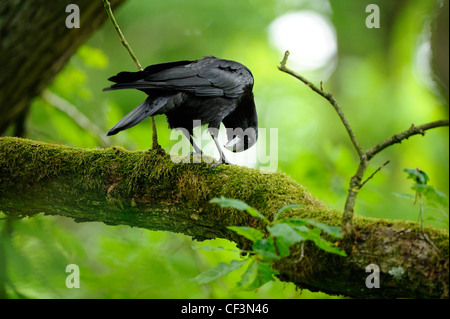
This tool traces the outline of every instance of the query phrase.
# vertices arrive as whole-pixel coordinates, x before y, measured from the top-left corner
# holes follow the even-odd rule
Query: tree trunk
[[[221,196],[243,200],[271,219],[280,207],[289,204],[304,204],[296,216],[339,226],[342,212],[330,209],[311,195],[298,183],[281,173],[263,173],[258,170],[237,166],[221,165],[210,172],[208,164],[175,164],[169,155],[160,150],[130,152],[120,148],[94,150],[73,148],[17,138],[0,138],[0,210],[17,217],[32,216],[41,213],[71,217],[77,222],[95,221],[113,225],[127,225],[154,230],[161,230],[184,233],[198,240],[224,238],[235,242],[243,249],[249,244],[235,233],[226,228],[231,225],[259,226],[258,221],[247,214],[208,203],[210,199]],[[448,232],[433,228],[426,228],[427,235],[440,250],[440,256],[421,235],[418,223],[357,217],[353,218],[357,235],[350,257],[343,257],[327,253],[311,245],[304,245],[304,258],[299,258],[301,249],[295,246],[291,250],[291,255],[275,264],[281,280],[295,283],[300,288],[361,298],[431,298],[448,297],[449,271],[449,245]],[[370,264],[376,264],[380,269],[380,288],[366,288],[366,267]]]
[[[97,30],[108,17],[104,9],[102,1],[96,0],[60,0],[56,1],[40,0],[0,0],[0,7],[0,136],[12,123],[17,125],[16,134],[21,134],[21,124],[32,99],[40,94],[60,71],[79,46],[84,43],[93,31]],[[66,13],[66,6],[73,3],[79,5],[80,17],[80,28],[70,29],[66,27],[66,18],[71,13]],[[125,0],[111,0],[114,9]]]
[[[438,11],[432,25],[431,49],[432,53],[431,60],[431,65],[434,75],[434,79],[437,87],[445,103],[447,111],[448,113],[449,101],[449,42],[449,0],[442,1],[442,6]]]

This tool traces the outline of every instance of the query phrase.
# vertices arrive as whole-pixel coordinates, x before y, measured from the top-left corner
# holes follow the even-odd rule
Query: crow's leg
[[[195,143],[192,136],[187,130],[184,129],[182,130],[187,139],[189,140],[191,145],[193,146],[194,150],[194,152],[189,154],[190,155],[197,155],[195,154],[203,155],[203,152],[201,150]]]
[[[220,155],[220,158],[218,162],[212,164],[209,169],[211,170],[212,168],[216,167],[222,163],[229,164],[231,164],[231,162],[227,160],[220,146],[220,144],[218,140],[218,128],[208,128],[209,131],[215,143]]]

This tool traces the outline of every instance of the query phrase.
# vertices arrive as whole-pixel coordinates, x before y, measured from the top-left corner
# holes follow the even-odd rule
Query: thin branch
[[[289,51],[286,51],[284,55],[283,59],[280,63],[279,70],[286,73],[291,75],[304,83],[314,91],[320,95],[324,98],[329,101],[329,102],[333,107],[337,113],[345,127],[350,138],[360,158],[363,154],[363,151],[350,125],[341,108],[335,99],[332,94],[324,92],[323,90],[318,88],[312,83],[302,76],[293,71],[286,67],[286,63],[289,55]],[[321,86],[322,89],[322,83]]]
[[[368,161],[372,158],[377,154],[386,148],[392,145],[397,143],[401,143],[402,140],[407,139],[412,136],[419,134],[424,135],[426,130],[438,127],[449,126],[449,120],[441,120],[432,122],[422,125],[416,127],[413,123],[408,130],[395,135],[378,144],[370,149],[366,152]]]
[[[271,220],[281,206],[292,204],[304,204],[304,209],[292,213],[292,217],[308,218],[334,226],[339,224],[341,219],[340,212],[326,207],[322,202],[305,191],[304,187],[281,173],[270,174],[257,184],[252,182],[261,175],[259,170],[224,166],[220,175],[210,174],[208,164],[180,165],[173,162],[171,157],[155,150],[131,152],[116,148],[100,149],[82,149],[11,137],[0,138],[0,210],[11,216],[32,217],[39,213],[70,217],[79,222],[95,221],[113,225],[125,225],[153,230],[183,233],[198,240],[222,238],[236,242],[239,248],[246,249],[248,242],[228,229],[228,225],[255,226],[261,231],[265,231],[265,224],[256,225],[246,212],[223,208],[208,201],[212,198],[223,196],[244,200]],[[356,253],[348,259],[326,252],[306,243],[303,254],[300,244],[292,247],[291,255],[300,257],[296,263],[291,263],[291,258],[282,259],[274,265],[281,280],[294,283],[301,288],[361,298],[435,298],[448,296],[449,264],[442,261],[448,260],[448,231],[431,228],[426,233],[441,251],[441,259],[437,258],[434,250],[423,246],[425,242],[422,236],[412,236],[404,229],[420,232],[420,225],[414,222],[396,221],[360,217],[353,222],[358,232],[358,238],[353,247]],[[382,289],[363,289],[365,280],[365,267],[372,262],[380,267],[380,276],[389,283]],[[392,280],[388,272],[393,267],[402,266],[407,276],[398,281]],[[336,238],[336,244],[341,244]]]
[[[121,42],[126,49],[136,65],[141,72],[143,69],[132,49],[128,43],[117,22],[112,11],[111,6],[108,0],[103,0],[104,6],[109,17],[112,23],[120,38]]]
[[[401,133],[395,135],[378,144],[367,151],[363,151],[342,110],[332,95],[323,91],[323,85],[321,81],[320,85],[320,89],[303,77],[286,67],[287,60],[290,52],[286,51],[282,60],[280,63],[279,70],[291,75],[304,83],[315,92],[330,102],[330,103],[336,111],[345,127],[352,142],[359,155],[359,164],[356,173],[351,178],[343,213],[341,226],[344,237],[344,247],[347,253],[351,252],[352,239],[354,238],[353,217],[356,198],[360,189],[378,172],[390,162],[388,161],[381,166],[370,176],[366,180],[362,181],[370,160],[377,154],[386,148],[405,139],[418,134],[424,135],[426,130],[442,126],[449,126],[449,120],[444,120],[428,123],[417,127],[413,125],[407,130]]]
[[[411,136],[419,134],[424,135],[426,130],[438,127],[449,126],[449,120],[441,120],[422,125],[417,127],[413,125],[407,130],[391,137],[373,147],[367,151],[364,152],[361,158],[355,175],[350,178],[350,185],[344,209],[342,223],[342,231],[346,239],[346,245],[350,243],[353,236],[353,217],[357,194],[362,187],[378,170],[363,182],[361,182],[363,178],[370,160],[377,154],[386,148],[394,144],[399,143],[403,140],[408,138]],[[383,164],[381,168],[387,164]],[[347,250],[350,247],[346,247]]]
[[[72,104],[70,102],[55,94],[49,90],[45,90],[41,96],[44,100],[54,107],[68,115],[78,126],[87,131],[90,131],[96,138],[102,147],[109,147],[110,145],[109,141],[104,137],[104,131],[95,124]]]
[[[359,187],[361,189],[370,179],[374,177],[375,173],[376,174],[383,168],[388,164],[390,163],[390,160],[388,160],[384,163],[376,170],[363,182],[361,184]]]
[[[112,11],[111,6],[108,0],[103,0],[104,6],[107,13],[112,23],[120,38],[121,42],[128,52],[134,62],[140,71],[144,70],[143,69],[136,56],[128,43],[117,22]],[[152,138],[152,148],[157,149],[161,148],[158,142],[157,137],[156,123],[155,122],[154,116],[151,116],[152,129],[153,133]]]
[[[440,257],[441,255],[441,253],[437,246],[436,246],[432,240],[428,237],[424,231],[422,231],[422,235],[425,240],[430,244],[437,253]]]

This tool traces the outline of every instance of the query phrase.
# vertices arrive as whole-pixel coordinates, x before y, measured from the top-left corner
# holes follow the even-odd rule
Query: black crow
[[[208,124],[208,129],[219,151],[220,159],[213,167],[223,162],[228,163],[219,145],[218,138],[218,130],[221,122],[227,129],[228,142],[224,147],[234,152],[241,152],[254,145],[258,138],[257,115],[252,90],[254,82],[252,74],[248,68],[238,62],[221,59],[211,56],[199,60],[170,62],[152,65],[139,72],[121,72],[108,79],[116,84],[104,89],[104,91],[120,89],[137,89],[145,92],[148,96],[145,101],[140,104],[123,118],[107,132],[108,137],[133,126],[150,116],[161,114],[165,114],[170,128],[181,128],[196,152],[201,154],[200,148],[193,142],[193,131],[194,125]]]

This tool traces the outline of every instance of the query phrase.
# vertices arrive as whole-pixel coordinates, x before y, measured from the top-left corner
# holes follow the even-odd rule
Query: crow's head
[[[253,94],[250,93],[244,101],[238,107],[233,113],[223,120],[224,125],[227,127],[227,133],[228,141],[224,147],[229,150],[235,152],[242,152],[253,146],[257,142],[258,136],[258,119],[255,104],[253,98]]]

